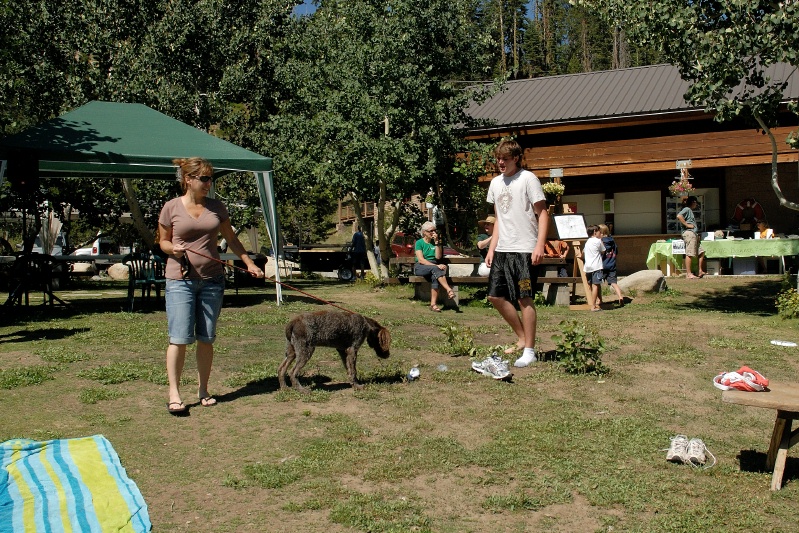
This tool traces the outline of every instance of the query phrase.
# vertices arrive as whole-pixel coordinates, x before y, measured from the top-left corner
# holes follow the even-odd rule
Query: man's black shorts
[[[532,253],[503,252],[495,252],[489,275],[488,286],[488,296],[502,297],[512,302],[527,297],[533,298],[538,277],[539,266],[532,264]]]

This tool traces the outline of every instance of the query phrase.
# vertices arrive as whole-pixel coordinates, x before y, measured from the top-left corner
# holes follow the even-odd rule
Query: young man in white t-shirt
[[[510,354],[522,350],[522,354],[513,364],[517,367],[524,367],[537,360],[535,352],[536,325],[537,319],[534,303],[535,287],[538,275],[538,266],[545,255],[545,243],[549,225],[549,217],[545,196],[538,178],[531,172],[524,170],[520,167],[522,149],[515,140],[502,140],[493,152],[501,174],[495,177],[490,184],[486,202],[494,204],[496,221],[485,263],[490,269],[488,291],[488,299],[514,331],[518,338],[515,347],[505,351]],[[521,316],[516,311],[514,301],[518,302]]]

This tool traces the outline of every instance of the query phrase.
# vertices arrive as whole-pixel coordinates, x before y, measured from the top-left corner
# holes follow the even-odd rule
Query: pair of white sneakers
[[[666,460],[672,462],[697,466],[705,465],[708,453],[713,459],[713,463],[709,466],[715,465],[715,459],[701,439],[697,438],[688,439],[685,435],[677,435],[671,438],[671,443],[666,455]]]

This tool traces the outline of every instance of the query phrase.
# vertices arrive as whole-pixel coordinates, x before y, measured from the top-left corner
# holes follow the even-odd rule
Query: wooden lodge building
[[[679,165],[688,167],[692,183],[703,204],[704,230],[723,229],[739,225],[742,201],[754,199],[776,234],[799,234],[799,212],[781,206],[771,186],[771,144],[769,138],[750,124],[714,122],[711,114],[687,104],[683,97],[689,86],[673,65],[656,65],[635,68],[511,81],[504,90],[468,112],[474,117],[488,121],[490,125],[470,130],[469,138],[494,142],[505,136],[514,135],[524,150],[523,167],[534,172],[543,182],[559,174],[566,190],[563,200],[584,215],[587,224],[612,223],[614,235],[620,249],[618,271],[624,275],[646,268],[645,261],[651,242],[678,236],[680,232],[673,220],[673,201],[667,187],[679,176]],[[798,128],[797,116],[786,111],[779,126],[773,129],[779,152],[779,184],[787,200],[799,201],[799,153],[784,142],[790,131]],[[770,72],[772,79],[788,81],[784,102],[799,99],[799,71],[788,65],[774,65]],[[490,176],[481,179],[487,186]]]

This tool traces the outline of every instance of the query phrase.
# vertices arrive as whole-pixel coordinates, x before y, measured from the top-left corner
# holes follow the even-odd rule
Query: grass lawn
[[[276,306],[273,287],[228,292],[219,327],[211,389],[220,402],[213,408],[198,405],[193,355],[187,358],[183,391],[190,414],[176,418],[166,412],[166,317],[161,305],[150,302],[127,314],[124,285],[84,283],[79,290],[57,292],[69,307],[0,308],[0,441],[18,437],[40,440],[104,434],[146,499],[155,532],[290,532],[685,531],[796,531],[799,509],[799,450],[790,451],[783,490],[773,493],[764,464],[775,412],[723,403],[711,380],[717,373],[748,365],[772,380],[799,385],[799,349],[773,346],[770,339],[799,341],[799,321],[778,318],[774,302],[782,279],[776,276],[670,279],[668,291],[656,295],[634,294],[630,305],[597,313],[550,307],[539,307],[538,346],[547,360],[514,372],[512,382],[498,382],[471,371],[468,356],[452,356],[452,337],[473,342],[481,360],[495,346],[516,341],[497,313],[483,303],[484,294],[461,287],[462,309],[431,313],[425,302],[413,301],[411,286],[375,288],[365,282],[347,285],[328,280],[288,281],[304,292],[372,317],[392,331],[392,357],[379,361],[368,346],[362,347],[357,371],[366,389],[352,391],[336,351],[320,347],[306,368],[303,381],[313,392],[279,391],[275,372],[285,352],[284,325],[296,313],[326,308],[323,302],[285,288],[286,303]],[[607,376],[569,375],[551,359],[561,321],[574,319],[594,330],[605,340]],[[665,451],[675,433],[703,439],[718,463],[707,470],[666,462]],[[421,379],[409,383],[404,377],[414,363],[420,366]]]

